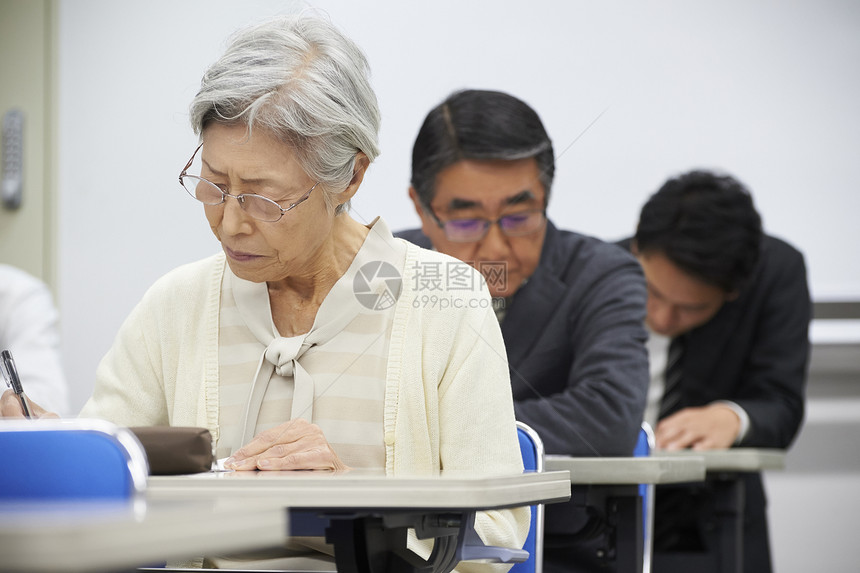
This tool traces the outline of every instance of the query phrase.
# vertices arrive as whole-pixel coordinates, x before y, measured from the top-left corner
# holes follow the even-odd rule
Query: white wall
[[[543,117],[559,156],[550,214],[557,224],[613,240],[632,232],[640,205],[667,176],[697,166],[727,169],[751,186],[769,231],[790,239],[808,255],[814,298],[860,297],[859,225],[860,137],[860,4],[836,0],[820,2],[634,2],[518,2],[443,0],[417,7],[405,2],[320,1],[317,5],[367,51],[384,119],[381,137],[383,153],[354,203],[354,216],[367,221],[381,213],[395,230],[418,222],[406,198],[412,140],[426,112],[455,88],[482,87],[506,90],[528,101]],[[60,0],[59,103],[60,284],[65,362],[73,384],[73,406],[80,406],[90,390],[94,369],[126,314],[153,279],[173,267],[217,250],[200,210],[178,187],[177,174],[194,147],[185,112],[205,67],[217,57],[228,34],[241,25],[302,5],[286,2]]]
[[[857,550],[857,517],[860,513],[860,461],[857,445],[860,440],[860,400],[857,388],[860,358],[856,353],[851,357],[846,353],[841,356],[851,365],[851,370],[835,376],[816,367],[816,360],[813,354],[813,370],[804,426],[787,458],[785,471],[768,472],[764,477],[769,503],[768,513],[774,557],[775,573],[805,573],[809,572],[856,573],[860,570],[860,555]],[[826,370],[839,356],[831,354],[827,364],[818,363]],[[853,396],[844,392],[854,384]]]
[[[423,4],[394,1],[321,0],[316,4],[367,51],[383,115],[382,153],[354,203],[354,216],[366,222],[381,213],[395,230],[418,223],[406,197],[412,140],[426,112],[454,89],[470,87],[504,89],[528,101],[543,117],[559,155],[550,215],[561,226],[612,239],[632,233],[640,206],[667,176],[695,167],[724,168],[751,187],[769,231],[787,238],[807,254],[815,299],[860,298],[860,226],[856,221],[860,208],[860,4],[850,0],[725,2],[537,0],[531,2],[444,0]],[[96,366],[121,322],[149,285],[166,270],[217,250],[199,207],[178,187],[177,175],[195,145],[185,114],[204,68],[216,58],[228,34],[239,26],[297,5],[285,2],[59,0],[59,29],[59,287],[65,362],[76,410],[90,393]]]

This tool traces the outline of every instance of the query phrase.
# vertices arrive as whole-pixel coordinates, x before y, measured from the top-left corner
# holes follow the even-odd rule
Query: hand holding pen
[[[8,350],[3,350],[0,354],[0,371],[7,385],[15,394],[20,402],[24,417],[28,418],[32,418],[32,414],[19,377],[17,371],[14,360],[11,354]]]
[[[26,397],[11,353],[7,350],[3,350],[0,354],[0,372],[10,390],[5,391],[0,399],[0,417],[14,417],[37,418],[59,418],[56,414],[47,411]]]

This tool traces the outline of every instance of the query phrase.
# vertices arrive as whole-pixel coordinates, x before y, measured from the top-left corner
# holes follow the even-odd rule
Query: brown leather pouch
[[[151,426],[147,427],[133,427],[129,428],[142,444],[148,458],[150,475],[169,475],[199,473],[211,470],[213,460],[212,439],[210,432],[206,428],[188,427]]]

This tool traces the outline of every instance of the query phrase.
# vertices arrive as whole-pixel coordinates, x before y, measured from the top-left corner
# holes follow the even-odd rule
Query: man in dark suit
[[[695,170],[667,181],[644,205],[633,241],[625,243],[638,258],[644,270],[648,292],[647,320],[652,379],[646,419],[656,420],[657,447],[670,450],[726,448],[732,446],[789,448],[803,420],[805,384],[809,351],[808,330],[811,306],[803,255],[785,241],[763,234],[760,217],[746,188],[730,176]],[[712,491],[705,485],[698,487],[657,487],[653,569],[659,571],[682,553],[716,552],[710,532]],[[760,474],[745,474],[744,572],[765,573],[771,570],[765,498]]]
[[[641,269],[634,258],[618,246],[572,232],[559,230],[545,217],[554,171],[553,146],[537,114],[527,104],[508,94],[491,91],[470,90],[454,93],[428,114],[414,143],[410,195],[423,227],[396,234],[426,248],[433,248],[472,264],[486,276],[505,340],[517,418],[533,427],[542,437],[547,453],[586,456],[631,455],[640,428],[648,381],[644,325],[646,294]],[[607,571],[606,540],[600,535],[588,540],[587,512],[571,503],[546,506],[545,572]]]

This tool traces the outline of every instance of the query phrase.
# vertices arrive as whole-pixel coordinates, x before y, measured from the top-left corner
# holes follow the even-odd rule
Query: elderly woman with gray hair
[[[200,141],[178,178],[183,189],[200,203],[223,252],[176,269],[158,280],[128,317],[98,369],[95,391],[80,415],[103,418],[125,426],[160,425],[208,427],[228,468],[239,470],[286,470],[376,468],[390,476],[522,472],[508,373],[500,330],[481,276],[454,259],[394,238],[381,218],[365,225],[350,217],[347,207],[377,155],[380,117],[365,57],[355,44],[322,19],[304,16],[278,18],[240,31],[232,39],[222,57],[209,68],[190,107],[191,124]],[[489,545],[522,546],[528,527],[528,508],[483,512],[476,529]],[[464,562],[459,571],[505,566]],[[4,415],[16,415],[14,400],[4,399]]]

